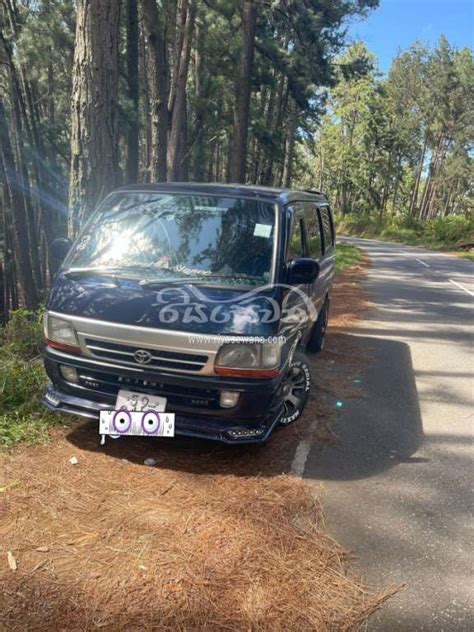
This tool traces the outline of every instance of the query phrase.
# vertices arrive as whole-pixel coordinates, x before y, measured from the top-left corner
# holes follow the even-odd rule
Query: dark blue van
[[[102,437],[126,435],[190,436],[236,443],[264,442],[276,426],[290,424],[301,415],[309,395],[311,376],[305,352],[323,349],[335,263],[335,238],[333,220],[327,198],[319,192],[307,192],[252,186],[172,183],[126,187],[111,193],[94,213],[72,246],[66,239],[54,243],[55,254],[64,258],[49,295],[45,317],[45,367],[51,382],[42,401],[49,409],[71,413],[96,420]]]

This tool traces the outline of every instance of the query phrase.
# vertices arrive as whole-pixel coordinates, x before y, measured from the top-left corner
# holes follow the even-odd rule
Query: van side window
[[[334,245],[334,236],[333,227],[328,206],[319,207],[322,223],[324,238],[324,244],[325,252],[331,250]]]
[[[304,242],[305,244],[304,231],[304,224],[303,213],[299,210],[294,213],[293,225],[291,231],[291,235],[289,240],[286,260],[289,262],[295,258],[304,256],[305,251]]]
[[[308,236],[309,258],[318,259],[322,256],[322,244],[321,229],[316,205],[308,202],[305,206],[305,222]]]

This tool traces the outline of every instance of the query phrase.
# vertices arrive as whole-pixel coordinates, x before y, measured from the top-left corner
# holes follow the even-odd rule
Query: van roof
[[[240,197],[250,197],[272,202],[287,203],[299,201],[314,201],[327,203],[327,198],[324,193],[317,191],[301,190],[278,188],[256,185],[227,184],[215,183],[195,183],[191,182],[181,183],[178,182],[174,183],[140,184],[134,185],[130,185],[119,188],[118,191],[129,192],[147,192],[151,191],[162,192],[191,193],[221,195]]]

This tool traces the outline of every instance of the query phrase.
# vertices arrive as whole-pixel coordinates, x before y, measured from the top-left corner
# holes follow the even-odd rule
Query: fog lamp
[[[73,367],[65,365],[60,365],[60,371],[62,376],[66,381],[74,383],[78,383],[78,377],[77,370]]]
[[[222,391],[220,397],[220,406],[224,408],[232,408],[236,406],[240,397],[240,393],[236,392],[228,391]]]

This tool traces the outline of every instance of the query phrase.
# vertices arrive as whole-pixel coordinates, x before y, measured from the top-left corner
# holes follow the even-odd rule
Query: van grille
[[[167,369],[175,371],[187,371],[196,372],[201,370],[206,364],[209,356],[203,355],[179,352],[173,352],[119,344],[87,338],[85,342],[87,348],[92,355],[99,358],[117,361],[121,363],[131,364],[149,369]],[[149,353],[150,357],[149,361],[140,363],[136,359],[135,353],[139,351],[144,351]]]
[[[115,397],[120,389],[126,389],[166,397],[170,406],[174,406],[178,408],[191,407],[219,408],[219,393],[215,390],[211,389],[165,384],[158,381],[145,380],[141,378],[130,377],[86,369],[81,369],[79,373],[79,384],[83,387],[104,394]]]

